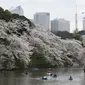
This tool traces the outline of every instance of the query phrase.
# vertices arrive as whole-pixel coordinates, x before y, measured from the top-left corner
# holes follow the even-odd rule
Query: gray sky
[[[63,18],[70,21],[71,23],[71,30],[72,32],[75,28],[75,16],[76,4],[78,4],[78,22],[79,26],[78,27],[80,31],[82,28],[82,17],[85,16],[80,13],[85,10],[85,3],[84,5],[85,1],[83,0],[0,0],[0,6],[6,9],[10,9],[11,7],[15,7],[19,5],[21,5],[24,10],[24,14],[27,18],[31,19],[33,18],[33,14],[36,12],[49,12],[51,16],[51,20],[55,18]]]

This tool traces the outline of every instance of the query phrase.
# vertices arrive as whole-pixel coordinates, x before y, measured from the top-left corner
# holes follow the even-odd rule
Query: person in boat
[[[47,80],[47,78],[48,77],[44,76],[43,75],[42,80]]]
[[[72,76],[70,76],[69,80],[73,80]]]
[[[53,77],[56,78],[58,76],[55,74],[53,74]]]
[[[52,76],[52,73],[50,72],[46,74],[49,76]]]

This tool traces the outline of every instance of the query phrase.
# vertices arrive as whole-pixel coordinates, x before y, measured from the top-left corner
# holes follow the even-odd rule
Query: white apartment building
[[[85,17],[83,17],[83,30],[85,30]]]
[[[55,19],[51,21],[51,31],[53,32],[62,31],[66,31],[70,32],[70,22],[64,19]]]
[[[19,6],[9,11],[12,12],[10,13],[15,14],[24,15],[24,12],[21,6]]]
[[[50,14],[46,12],[38,12],[34,14],[34,23],[42,26],[46,28],[47,29],[51,28],[50,27]]]

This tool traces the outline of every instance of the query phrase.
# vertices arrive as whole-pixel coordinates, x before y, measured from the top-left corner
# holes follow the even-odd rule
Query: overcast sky
[[[0,0],[0,6],[6,9],[10,9],[11,7],[15,7],[19,5],[21,5],[24,11],[24,15],[28,18],[31,19],[33,18],[33,14],[35,14],[35,12],[49,12],[51,17],[51,20],[55,18],[63,18],[70,21],[71,23],[71,30],[72,32],[75,28],[75,18],[76,4],[78,5],[78,24],[79,26],[78,27],[80,31],[82,28],[82,19],[84,15],[83,16],[81,12],[85,12],[85,0]]]

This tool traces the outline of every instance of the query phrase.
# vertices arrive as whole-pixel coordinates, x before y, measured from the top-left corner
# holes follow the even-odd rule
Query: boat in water
[[[72,76],[70,76],[69,80],[73,80]]]

